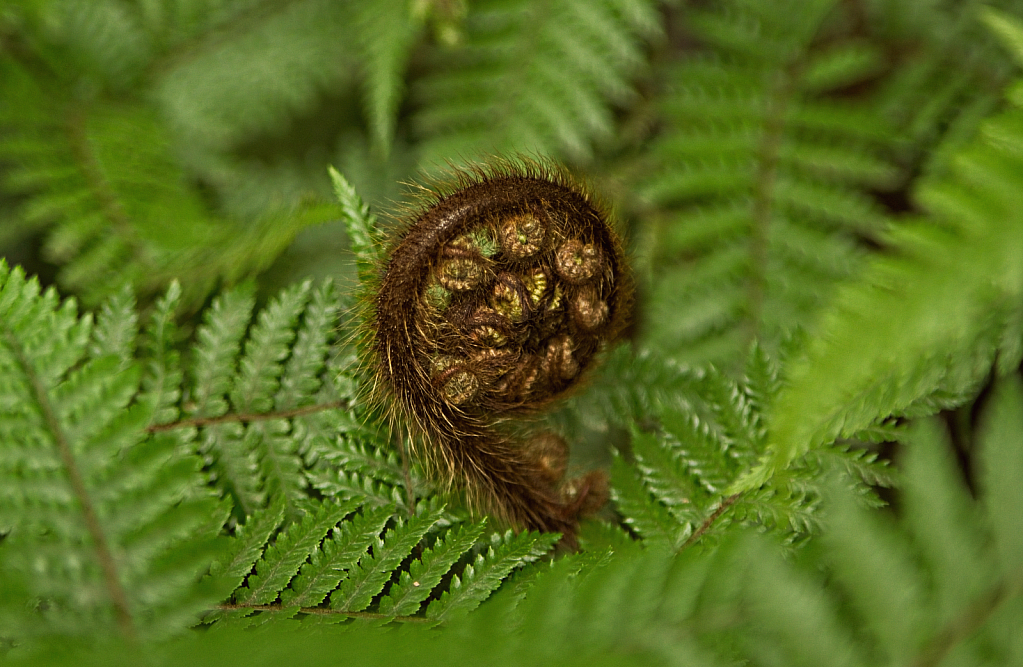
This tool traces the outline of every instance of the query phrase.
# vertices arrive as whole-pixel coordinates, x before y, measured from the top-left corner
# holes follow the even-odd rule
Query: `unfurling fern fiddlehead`
[[[522,442],[501,426],[510,418],[533,414],[575,388],[604,345],[618,335],[627,316],[631,289],[620,243],[599,203],[556,166],[531,163],[521,167],[507,164],[457,174],[452,185],[431,192],[392,245],[374,297],[370,337],[379,375],[395,416],[413,426],[423,440],[427,464],[465,490],[470,500],[522,527],[561,532],[571,541],[580,514],[598,508],[608,496],[601,472],[566,482],[567,444],[558,436],[544,432]]]

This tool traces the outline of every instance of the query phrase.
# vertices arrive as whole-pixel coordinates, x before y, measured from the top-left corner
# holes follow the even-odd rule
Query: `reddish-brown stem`
[[[719,505],[690,536],[677,551],[681,552],[696,542],[730,506],[734,504],[742,494],[737,493],[725,498]]]
[[[393,616],[377,613],[357,611],[350,611],[316,607],[301,607],[299,612],[314,615],[343,615],[347,617],[388,620],[415,623],[427,623],[431,621],[427,618],[411,616]],[[216,605],[215,609],[227,611],[242,610],[267,611],[281,611],[286,608],[280,604],[258,605],[228,604]]]

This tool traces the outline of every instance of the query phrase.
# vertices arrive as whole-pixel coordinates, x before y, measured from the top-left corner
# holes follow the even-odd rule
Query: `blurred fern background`
[[[0,0],[0,396],[0,652],[21,664],[414,664],[941,665],[1023,665],[1023,35],[1023,1],[1009,0]],[[522,533],[466,512],[457,497],[433,487],[365,396],[369,381],[352,341],[360,272],[417,182],[493,155],[545,157],[564,163],[612,204],[628,244],[638,289],[633,326],[584,391],[544,419],[573,444],[573,467],[607,467],[614,502],[581,530],[579,553],[557,551],[557,535]]]

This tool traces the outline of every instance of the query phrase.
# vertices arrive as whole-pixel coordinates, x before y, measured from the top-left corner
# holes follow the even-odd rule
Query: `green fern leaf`
[[[391,506],[369,509],[364,507],[361,514],[341,523],[340,527],[333,529],[333,535],[327,538],[319,549],[313,552],[308,563],[303,565],[299,574],[292,582],[290,587],[281,593],[282,604],[309,607],[318,605],[353,569],[378,537],[384,526],[393,515],[395,509]]]
[[[196,416],[221,416],[228,408],[226,396],[231,388],[231,380],[235,375],[238,356],[241,350],[242,339],[249,323],[254,302],[251,285],[244,288],[229,291],[216,298],[204,316],[203,324],[198,328],[191,366],[192,383],[189,399],[195,406],[189,411]]]
[[[1014,568],[1023,562],[1023,531],[1019,513],[1008,509],[1023,507],[1023,498],[1018,480],[1023,479],[1023,458],[1019,444],[1020,435],[1023,431],[1023,394],[1019,377],[1014,375],[1000,383],[985,414],[979,441],[983,453],[981,478],[987,513],[991,520],[991,529],[997,544],[1003,577],[1011,578],[1017,575]],[[1017,27],[1016,37],[1017,41],[1023,33]]]
[[[670,93],[662,100],[666,129],[652,149],[659,164],[643,188],[645,197],[664,211],[664,228],[654,230],[656,280],[648,318],[649,344],[683,362],[734,364],[755,339],[773,353],[794,328],[809,321],[826,300],[829,286],[853,274],[862,253],[856,238],[874,236],[888,224],[867,191],[888,187],[897,172],[879,156],[892,136],[885,136],[883,119],[869,120],[869,113],[822,99],[828,85],[847,86],[851,79],[872,77],[877,59],[862,43],[836,46],[819,53],[817,36],[835,2],[824,0],[808,4],[795,2],[759,4],[736,1],[710,11],[695,9],[686,12],[687,23],[706,46],[668,70]]]
[[[465,45],[449,51],[417,91],[423,108],[416,119],[419,130],[429,138],[423,149],[427,162],[450,159],[469,150],[518,151],[586,157],[593,142],[610,139],[614,123],[610,107],[613,102],[626,99],[632,92],[628,78],[642,61],[642,42],[658,22],[649,19],[657,11],[653,2],[630,2],[627,7],[609,0],[598,1],[558,0],[540,5],[521,0],[484,2],[476,5],[465,23]]]
[[[338,295],[332,282],[328,280],[313,289],[296,335],[295,342],[280,379],[280,385],[274,400],[275,410],[288,410],[313,402],[316,394],[321,387],[320,375],[325,367],[332,337],[341,306]]]
[[[153,419],[152,404],[131,402],[139,390],[139,368],[117,354],[135,347],[134,335],[107,322],[103,337],[93,338],[90,318],[77,318],[72,301],[60,306],[54,290],[40,296],[37,284],[3,265],[0,269],[0,361],[6,381],[0,387],[0,437],[7,453],[0,467],[5,492],[0,498],[0,523],[10,530],[3,544],[4,575],[22,578],[34,595],[50,599],[49,623],[72,633],[109,633],[116,624],[124,635],[160,636],[178,631],[184,618],[195,619],[200,611],[221,596],[219,585],[198,584],[221,547],[217,539],[228,509],[208,491],[198,458],[182,452],[178,439],[165,435],[147,436],[143,429]],[[103,317],[126,316],[127,295]]]
[[[356,257],[360,280],[364,283],[371,278],[373,269],[377,262],[379,245],[376,241],[377,222],[375,217],[351,184],[334,167],[329,167],[328,171],[333,183],[334,192],[343,212],[343,218],[350,241],[352,250]]]
[[[266,604],[275,600],[288,583],[299,571],[302,564],[317,547],[329,531],[358,506],[354,500],[339,504],[325,503],[314,512],[307,513],[299,522],[288,527],[266,551],[255,567],[255,574],[250,576],[245,587],[235,593],[236,600],[240,603],[249,605]]]
[[[133,360],[135,351],[133,346],[138,334],[138,317],[136,312],[134,296],[129,285],[125,286],[102,304],[92,333],[93,341],[89,353],[94,357],[113,355],[117,357],[125,367]]]
[[[405,0],[386,0],[365,5],[357,19],[359,42],[365,63],[364,104],[374,144],[386,156],[390,151],[398,108],[403,91],[403,75],[412,49],[421,31],[420,23],[411,16],[409,3]]]
[[[412,562],[407,571],[402,571],[398,582],[393,585],[387,595],[380,600],[379,613],[395,616],[407,616],[415,614],[419,609],[422,601],[426,599],[456,561],[475,544],[483,533],[485,526],[485,522],[454,527],[439,538],[431,548],[424,550],[420,557]]]
[[[436,622],[445,622],[464,615],[476,608],[501,582],[513,569],[535,560],[549,551],[559,538],[558,534],[541,534],[533,532],[523,532],[516,535],[510,530],[503,535],[494,534],[485,554],[481,553],[468,565],[460,576],[453,577],[449,589],[438,599],[430,603],[426,610],[426,617]]]
[[[180,355],[175,348],[178,334],[174,321],[174,312],[181,298],[181,290],[180,283],[173,281],[164,296],[157,300],[141,341],[140,345],[145,362],[142,384],[143,394],[154,406],[154,424],[165,424],[178,418],[183,378],[180,361]]]
[[[367,504],[379,507],[393,504],[400,509],[407,509],[407,496],[401,487],[381,482],[370,476],[364,476],[356,472],[349,473],[342,469],[333,470],[321,468],[306,472],[311,485],[325,495],[343,500],[356,497],[364,498]]]
[[[236,528],[230,551],[220,560],[213,563],[210,573],[214,576],[222,576],[232,580],[234,589],[238,588],[260,558],[270,537],[284,522],[286,506],[283,498],[278,497],[271,505],[249,516],[246,523]]]
[[[1023,291],[1016,260],[1023,251],[1016,194],[1022,187],[1019,152],[1009,142],[983,139],[961,155],[953,178],[927,185],[920,195],[938,223],[909,225],[892,238],[898,252],[874,261],[864,280],[844,289],[802,357],[790,365],[789,380],[774,408],[770,458],[740,486],[747,489],[809,449],[854,433],[894,414],[944,406],[947,399],[962,400],[986,375],[999,350],[999,368],[1015,368],[1021,353],[1017,336],[1006,331],[1020,318],[1018,304]],[[993,126],[1007,128],[1018,122],[1023,112],[1013,108],[990,121]],[[1018,127],[1005,137],[1023,143]],[[892,314],[878,322],[876,313]]]
[[[611,495],[626,524],[647,541],[651,543],[666,543],[673,546],[679,546],[686,537],[677,521],[664,505],[655,501],[644,485],[637,472],[619,453],[615,451],[610,473],[611,483]]]
[[[284,291],[265,308],[261,310],[245,344],[245,352],[239,363],[239,372],[230,393],[233,409],[243,413],[267,412],[271,407],[270,396],[277,390],[282,369],[281,363],[290,353],[290,345],[294,338],[294,328],[311,292],[311,282],[307,281]]]
[[[398,520],[393,528],[385,534],[383,538],[377,537],[372,547],[372,557],[360,559],[358,566],[351,570],[339,589],[331,594],[331,608],[352,612],[364,610],[382,589],[400,563],[407,557],[422,538],[443,516],[445,509],[441,508],[416,514],[405,521]]]
[[[635,458],[635,466],[641,475],[644,485],[657,501],[666,506],[680,525],[688,525],[691,532],[693,523],[699,520],[694,503],[694,496],[701,494],[697,480],[689,471],[686,463],[679,462],[674,456],[677,443],[664,443],[656,435],[634,431],[632,439],[633,454]]]

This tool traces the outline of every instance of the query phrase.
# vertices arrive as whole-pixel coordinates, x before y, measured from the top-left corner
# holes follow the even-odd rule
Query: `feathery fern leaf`
[[[631,465],[617,454],[612,469],[613,494],[626,523],[647,541],[669,544],[676,548],[693,536],[718,534],[733,521],[781,530],[789,541],[797,541],[819,530],[816,514],[822,496],[821,477],[834,468],[847,474],[848,483],[871,505],[882,505],[871,485],[893,486],[893,476],[876,455],[847,445],[820,450],[820,455],[806,456],[783,474],[776,474],[768,486],[737,495],[728,489],[757,462],[768,441],[762,411],[770,404],[779,388],[777,368],[763,349],[754,344],[749,353],[741,381],[734,381],[712,367],[694,379],[691,398],[652,412],[660,427],[655,433],[633,429]]]
[[[310,607],[320,604],[356,566],[360,559],[378,538],[383,527],[393,515],[393,506],[371,509],[363,508],[362,513],[334,528],[332,535],[322,542],[322,546],[311,554],[309,563],[304,564],[288,589],[281,593],[283,604]]]
[[[886,186],[895,173],[878,155],[887,140],[882,122],[865,111],[827,101],[821,94],[872,73],[872,58],[820,50],[815,43],[834,1],[763,3],[737,0],[714,12],[688,11],[685,18],[709,50],[670,66],[670,91],[662,105],[666,128],[652,150],[659,166],[643,187],[644,197],[664,211],[658,241],[661,268],[647,320],[651,344],[675,358],[692,363],[737,361],[751,341],[758,339],[773,353],[785,337],[826,302],[827,286],[850,275],[860,256],[857,238],[875,236],[886,224],[886,219],[864,190]]]
[[[407,557],[422,538],[443,516],[444,508],[437,509],[421,511],[405,520],[398,518],[394,526],[382,537],[377,537],[372,546],[372,557],[362,557],[357,566],[351,570],[339,589],[330,595],[331,608],[349,611],[361,611],[367,607],[390,578],[394,569]]]
[[[140,349],[145,360],[144,372],[141,383],[144,399],[154,404],[153,424],[164,424],[174,420],[180,413],[179,404],[183,379],[179,353],[175,347],[178,342],[178,331],[173,317],[181,297],[180,282],[173,281],[164,295],[157,300],[140,342]]]
[[[987,507],[1004,507],[1019,500],[1018,480],[1010,480],[1002,471],[1020,470],[1023,455],[1017,443],[1023,412],[1023,394],[1018,376],[1014,375],[996,386],[978,445],[985,456],[981,502],[974,501],[958,478],[946,437],[935,423],[925,422],[915,427],[909,438],[911,445],[906,467],[906,488],[913,502],[907,504],[903,519],[897,523],[858,507],[846,490],[833,487],[823,557],[838,590],[822,590],[817,576],[759,555],[750,571],[753,619],[768,641],[759,650],[773,652],[786,664],[938,664],[953,655],[965,664],[1009,664],[1021,656],[1015,635],[1022,617],[1018,597],[1023,589],[1023,550],[1000,551],[1001,545],[1020,541],[1018,511],[1004,524],[985,516]],[[1014,445],[1006,448],[1004,437],[1010,433]],[[1011,494],[995,501],[987,494]],[[839,597],[848,601],[848,607],[840,606]]]
[[[324,503],[314,512],[308,513],[298,522],[289,526],[267,550],[255,567],[255,573],[249,577],[245,587],[235,592],[235,599],[240,603],[248,605],[267,604],[274,601],[300,569],[304,562],[325,537],[340,521],[358,506],[355,501],[340,504]]]
[[[426,617],[436,622],[447,621],[462,616],[477,607],[502,581],[513,569],[538,558],[549,551],[559,538],[558,534],[544,534],[525,532],[515,535],[509,530],[503,536],[496,533],[492,536],[486,552],[478,554],[473,563],[467,565],[461,575],[453,577],[449,590],[427,606]]]
[[[379,252],[379,241],[376,217],[346,178],[331,166],[328,170],[333,184],[334,192],[343,212],[343,218],[353,251],[356,257],[360,280],[364,283],[371,277]]]
[[[106,634],[118,626],[125,636],[171,634],[221,596],[217,579],[206,585],[198,583],[220,549],[216,538],[226,517],[226,508],[209,492],[197,457],[183,454],[176,439],[165,434],[146,435],[156,405],[132,402],[139,389],[139,367],[120,356],[135,347],[133,315],[120,327],[110,320],[97,329],[89,318],[78,318],[73,301],[60,304],[53,289],[41,295],[37,283],[4,266],[0,267],[0,362],[4,367],[2,388],[3,493],[0,523],[10,530],[2,545],[5,576],[23,581],[33,597],[42,601],[51,631]],[[106,306],[102,319],[127,316],[131,298],[125,292]]]
[[[432,547],[424,550],[420,556],[410,564],[408,571],[402,571],[398,582],[394,584],[379,604],[380,613],[397,616],[409,616],[417,613],[421,605],[456,561],[473,546],[482,535],[486,524],[484,522],[454,527],[436,541]]]
[[[65,287],[76,290],[93,305],[129,281],[140,294],[152,294],[177,275],[188,276],[183,298],[194,306],[223,278],[231,282],[268,266],[303,227],[329,219],[337,211],[330,205],[304,207],[296,213],[273,215],[246,227],[212,216],[196,190],[188,186],[184,172],[173,156],[167,131],[153,110],[138,104],[69,98],[62,82],[34,78],[19,64],[6,57],[0,61],[5,81],[5,94],[11,101],[0,114],[0,124],[5,130],[0,155],[17,165],[6,174],[6,189],[27,196],[19,214],[25,230],[49,229],[45,252],[49,259],[63,266],[57,278]]]
[[[390,150],[398,108],[403,90],[403,76],[412,48],[421,32],[420,22],[413,17],[407,0],[380,0],[376,2],[365,3],[357,19],[359,43],[364,63],[364,105],[374,144],[385,156]]]
[[[425,165],[482,150],[489,152],[527,151],[539,154],[560,154],[578,158],[589,156],[594,142],[610,138],[614,127],[611,104],[625,100],[633,93],[629,78],[643,60],[642,40],[657,30],[656,3],[632,0],[556,0],[539,4],[527,0],[491,0],[475,4],[464,25],[465,43],[444,53],[417,93],[423,107],[415,122],[420,132],[428,138],[423,147]]]
[[[802,357],[791,364],[788,384],[779,396],[772,423],[772,454],[742,485],[743,489],[757,484],[807,450],[847,436],[893,415],[926,413],[964,401],[989,372],[996,359],[1000,372],[1017,367],[1023,352],[1018,324],[1023,318],[1019,305],[1023,294],[1018,258],[1023,255],[1023,221],[1017,195],[1023,188],[1021,152],[1023,110],[1015,108],[995,116],[984,125],[984,137],[958,156],[952,176],[921,187],[919,197],[933,218],[907,226],[892,237],[895,253],[874,260],[863,280],[842,290]]]

